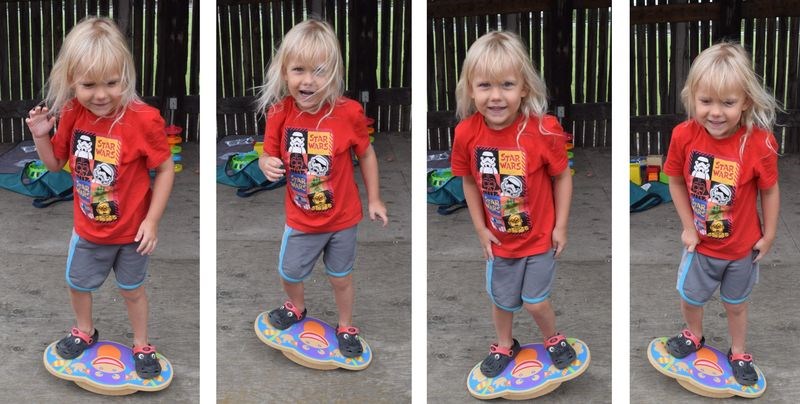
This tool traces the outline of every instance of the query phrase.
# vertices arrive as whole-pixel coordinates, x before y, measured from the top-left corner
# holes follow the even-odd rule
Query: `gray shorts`
[[[549,251],[542,254],[513,259],[497,257],[492,261],[487,261],[486,272],[486,284],[487,292],[494,304],[501,309],[512,312],[520,309],[523,303],[535,304],[546,300],[549,296],[555,273],[556,266],[553,252]]]
[[[691,305],[702,306],[710,299],[715,290],[719,287],[721,300],[727,303],[736,304],[744,302],[749,296],[754,286],[758,282],[759,264],[753,262],[757,252],[737,260],[726,260],[709,257],[697,252],[688,253],[685,249],[678,272],[677,288],[682,298]]]
[[[70,243],[66,269],[66,281],[72,289],[88,292],[98,289],[104,282],[113,267],[118,288],[129,290],[138,288],[145,280],[149,263],[149,256],[140,254],[135,250],[140,246],[138,242],[127,244],[112,244],[108,245],[96,244],[81,238],[73,231]]]
[[[348,275],[352,271],[356,253],[356,246],[357,226],[355,225],[349,228],[334,232],[320,233],[305,233],[287,226],[283,236],[279,259],[278,269],[282,278],[288,282],[293,283],[301,282],[310,275],[320,255],[324,252],[323,260],[328,276],[343,277]]]

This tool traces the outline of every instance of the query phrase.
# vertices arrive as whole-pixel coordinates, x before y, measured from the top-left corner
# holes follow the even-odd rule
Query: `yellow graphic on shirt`
[[[308,131],[308,155],[325,155],[329,156],[332,155],[333,147],[333,140],[332,133],[328,132],[312,131]]]
[[[118,140],[104,137],[96,137],[95,152],[95,160],[116,165],[120,162],[120,143]]]
[[[714,159],[713,168],[712,170],[711,181],[718,183],[722,183],[731,186],[735,186],[739,173],[739,165],[735,162],[718,159]]]
[[[498,153],[499,175],[524,175],[525,171],[525,160],[522,151],[516,150],[499,150]]]

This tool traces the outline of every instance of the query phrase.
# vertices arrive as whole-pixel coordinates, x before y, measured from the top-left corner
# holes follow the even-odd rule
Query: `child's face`
[[[88,109],[95,115],[99,117],[106,117],[114,114],[120,104],[122,97],[122,91],[121,78],[119,74],[112,74],[97,78],[85,76],[78,78],[73,85],[76,98],[81,105]]]
[[[694,95],[695,113],[695,118],[707,131],[714,139],[724,139],[734,134],[740,126],[741,119],[743,112],[749,108],[751,104],[749,99],[741,89],[727,90],[718,95],[716,92],[701,86],[696,90]]]
[[[317,64],[305,63],[297,61],[290,61],[284,73],[284,79],[286,80],[289,93],[292,97],[299,108],[306,112],[312,112],[316,110],[319,104],[319,100],[325,95],[316,93],[322,89],[328,80],[327,72]]]
[[[522,100],[528,93],[519,74],[512,72],[505,73],[496,78],[491,78],[476,74],[471,81],[470,94],[478,111],[483,117],[488,127],[495,130],[502,129],[510,125],[517,118]]]

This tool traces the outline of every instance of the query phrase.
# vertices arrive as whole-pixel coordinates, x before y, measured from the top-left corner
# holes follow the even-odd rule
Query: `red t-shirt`
[[[76,233],[83,238],[97,244],[125,244],[133,242],[139,227],[148,212],[151,196],[149,170],[158,166],[171,157],[164,130],[164,122],[158,110],[143,103],[131,103],[120,120],[115,123],[113,118],[99,118],[74,99],[62,111],[56,133],[52,140],[54,154],[57,159],[67,159],[72,173],[74,197],[74,225]]]
[[[335,232],[353,226],[362,219],[362,206],[354,176],[351,149],[359,156],[366,152],[370,144],[365,115],[360,104],[342,96],[328,117],[329,108],[325,106],[316,115],[299,110],[291,97],[286,97],[282,102],[271,107],[268,113],[264,144],[264,150],[268,155],[278,157],[283,161],[287,180],[285,203],[287,225],[295,229],[309,233]]]
[[[519,258],[543,253],[552,248],[552,233],[555,223],[555,209],[552,177],[559,174],[569,167],[565,146],[566,138],[560,125],[554,116],[545,116],[542,122],[545,134],[539,129],[539,119],[529,116],[527,126],[517,142],[518,128],[522,121],[521,115],[512,125],[500,130],[494,130],[487,127],[481,114],[477,113],[457,124],[451,158],[453,176],[473,176],[483,200],[486,225],[502,244],[492,246],[494,255],[506,258]]]
[[[669,176],[684,177],[693,213],[695,227],[700,237],[696,250],[705,255],[720,259],[737,260],[750,254],[754,245],[762,236],[761,225],[756,206],[758,190],[770,188],[776,184],[778,179],[777,162],[777,144],[771,132],[755,127],[746,139],[743,154],[740,158],[741,143],[745,132],[744,126],[727,139],[718,140],[710,136],[703,126],[692,119],[678,125],[673,131],[664,171]]]

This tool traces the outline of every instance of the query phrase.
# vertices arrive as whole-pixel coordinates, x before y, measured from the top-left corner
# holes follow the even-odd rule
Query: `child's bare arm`
[[[776,236],[780,204],[780,193],[778,183],[769,188],[760,190],[761,204],[764,226],[764,232],[762,238],[757,241],[753,248],[759,252],[754,261],[755,263],[762,259],[770,250]]]
[[[158,240],[158,227],[168,201],[172,188],[174,180],[174,164],[171,158],[168,159],[155,168],[155,177],[153,185],[152,196],[149,209],[145,218],[139,228],[135,240],[140,243],[137,252],[143,255],[149,255],[155,250]]]
[[[571,205],[572,191],[572,176],[569,169],[566,169],[554,177],[555,224],[552,235],[553,248],[555,252],[555,258],[559,257],[567,243],[568,218]]]
[[[380,197],[379,174],[377,158],[373,147],[370,145],[362,155],[358,156],[361,171],[367,193],[368,201],[368,208],[369,216],[371,220],[381,219],[385,227],[388,223],[387,210],[383,202]]]
[[[35,145],[40,158],[49,171],[57,172],[61,170],[66,162],[66,160],[56,158],[53,151],[50,135],[55,123],[55,117],[48,117],[49,109],[46,107],[37,106],[28,112],[30,117],[26,118],[26,122],[32,134]]]
[[[693,215],[689,200],[688,194],[685,183],[684,178],[680,176],[669,176],[669,189],[673,202],[682,224],[682,229],[681,239],[684,246],[689,252],[693,252],[696,246],[700,242],[699,237],[695,228],[693,220]]]
[[[493,260],[492,243],[500,245],[500,241],[492,234],[491,230],[486,227],[482,198],[476,184],[474,177],[468,175],[462,177],[464,195],[474,228],[479,238],[484,259]]]

